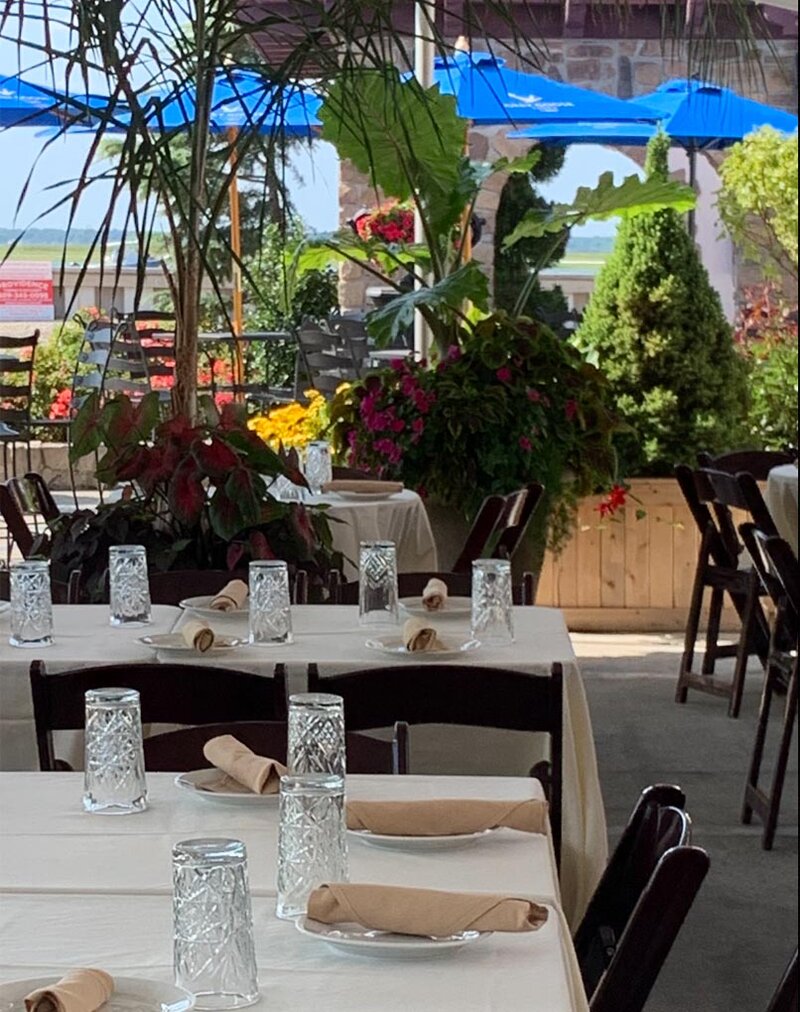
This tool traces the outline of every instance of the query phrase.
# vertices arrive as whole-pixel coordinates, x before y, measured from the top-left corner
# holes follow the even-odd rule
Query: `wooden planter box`
[[[640,501],[630,503],[619,522],[601,522],[596,508],[600,498],[586,499],[580,506],[575,533],[559,557],[547,554],[541,573],[536,604],[564,609],[570,630],[612,632],[637,631],[684,631],[700,540],[698,530],[674,479],[633,479],[630,493]],[[732,608],[723,613],[723,628],[736,629],[738,620]],[[638,521],[635,516],[637,507],[646,511],[646,516]]]

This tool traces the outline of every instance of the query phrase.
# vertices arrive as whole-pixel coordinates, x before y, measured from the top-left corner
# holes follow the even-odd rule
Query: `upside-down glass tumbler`
[[[48,647],[53,643],[53,617],[49,565],[47,561],[26,560],[13,564],[10,570],[10,645],[25,648]]]
[[[118,545],[109,547],[110,624],[114,626],[135,626],[147,624],[151,621],[151,606],[147,565],[146,549],[140,545]]]
[[[309,894],[324,882],[348,880],[348,867],[344,799],[344,778],[337,776],[316,774],[301,776],[290,775],[282,777],[280,789],[276,916],[283,919],[292,919],[305,913]]]
[[[513,618],[513,605],[510,561],[498,559],[478,559],[472,563],[472,602],[471,635],[483,643],[498,645],[511,643],[514,639]]]
[[[147,793],[143,753],[140,698],[137,690],[113,687],[86,691],[85,696],[85,764],[83,805],[88,812],[103,814],[133,814],[147,809]]]
[[[344,702],[341,696],[322,693],[292,694],[289,699],[288,726],[287,765],[290,773],[300,775],[320,773],[344,776],[346,771],[345,727],[344,718]]]
[[[394,541],[360,542],[359,569],[359,621],[361,625],[375,628],[396,626],[399,621],[396,549]]]
[[[260,560],[251,562],[249,566],[249,643],[260,645],[276,645],[287,644],[293,642],[288,571],[287,562],[279,560]]]
[[[332,465],[330,445],[324,441],[312,441],[306,446],[304,473],[312,494],[321,494],[323,485],[332,480]]]
[[[182,841],[173,846],[174,975],[176,984],[195,994],[195,1008],[201,1010],[237,1009],[254,1004],[259,997],[245,844],[237,840],[205,838]]]

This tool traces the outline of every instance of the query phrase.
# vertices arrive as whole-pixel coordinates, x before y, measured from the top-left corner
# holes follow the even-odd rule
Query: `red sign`
[[[52,264],[45,262],[9,261],[0,265],[0,320],[5,321],[34,322],[54,319]]]

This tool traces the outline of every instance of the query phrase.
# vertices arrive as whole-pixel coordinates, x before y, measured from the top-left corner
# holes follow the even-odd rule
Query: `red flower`
[[[618,510],[626,505],[627,497],[627,489],[624,485],[615,484],[606,496],[595,508],[599,512],[602,519],[613,516]]]
[[[531,452],[533,448],[531,441],[528,437],[524,436],[520,436],[519,441],[519,445],[523,450],[527,452]]]
[[[511,369],[507,366],[503,366],[496,371],[496,378],[503,383],[510,383],[513,375]]]

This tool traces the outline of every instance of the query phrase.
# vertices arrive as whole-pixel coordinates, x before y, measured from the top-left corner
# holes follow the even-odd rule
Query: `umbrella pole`
[[[688,150],[689,174],[689,185],[696,194],[696,160],[697,150],[695,146],[691,145]],[[687,218],[687,230],[690,238],[694,239],[696,230],[696,213],[694,208],[689,210]]]
[[[241,253],[240,208],[237,179],[238,161],[235,148],[238,132],[238,128],[229,128],[228,135],[231,145],[231,153],[230,157],[231,175],[229,187],[230,223],[230,242],[232,257],[232,322],[234,338],[233,353],[233,365],[235,397],[238,401],[243,400],[244,368],[243,342],[239,339],[243,331],[243,311],[242,280],[240,263]]]

